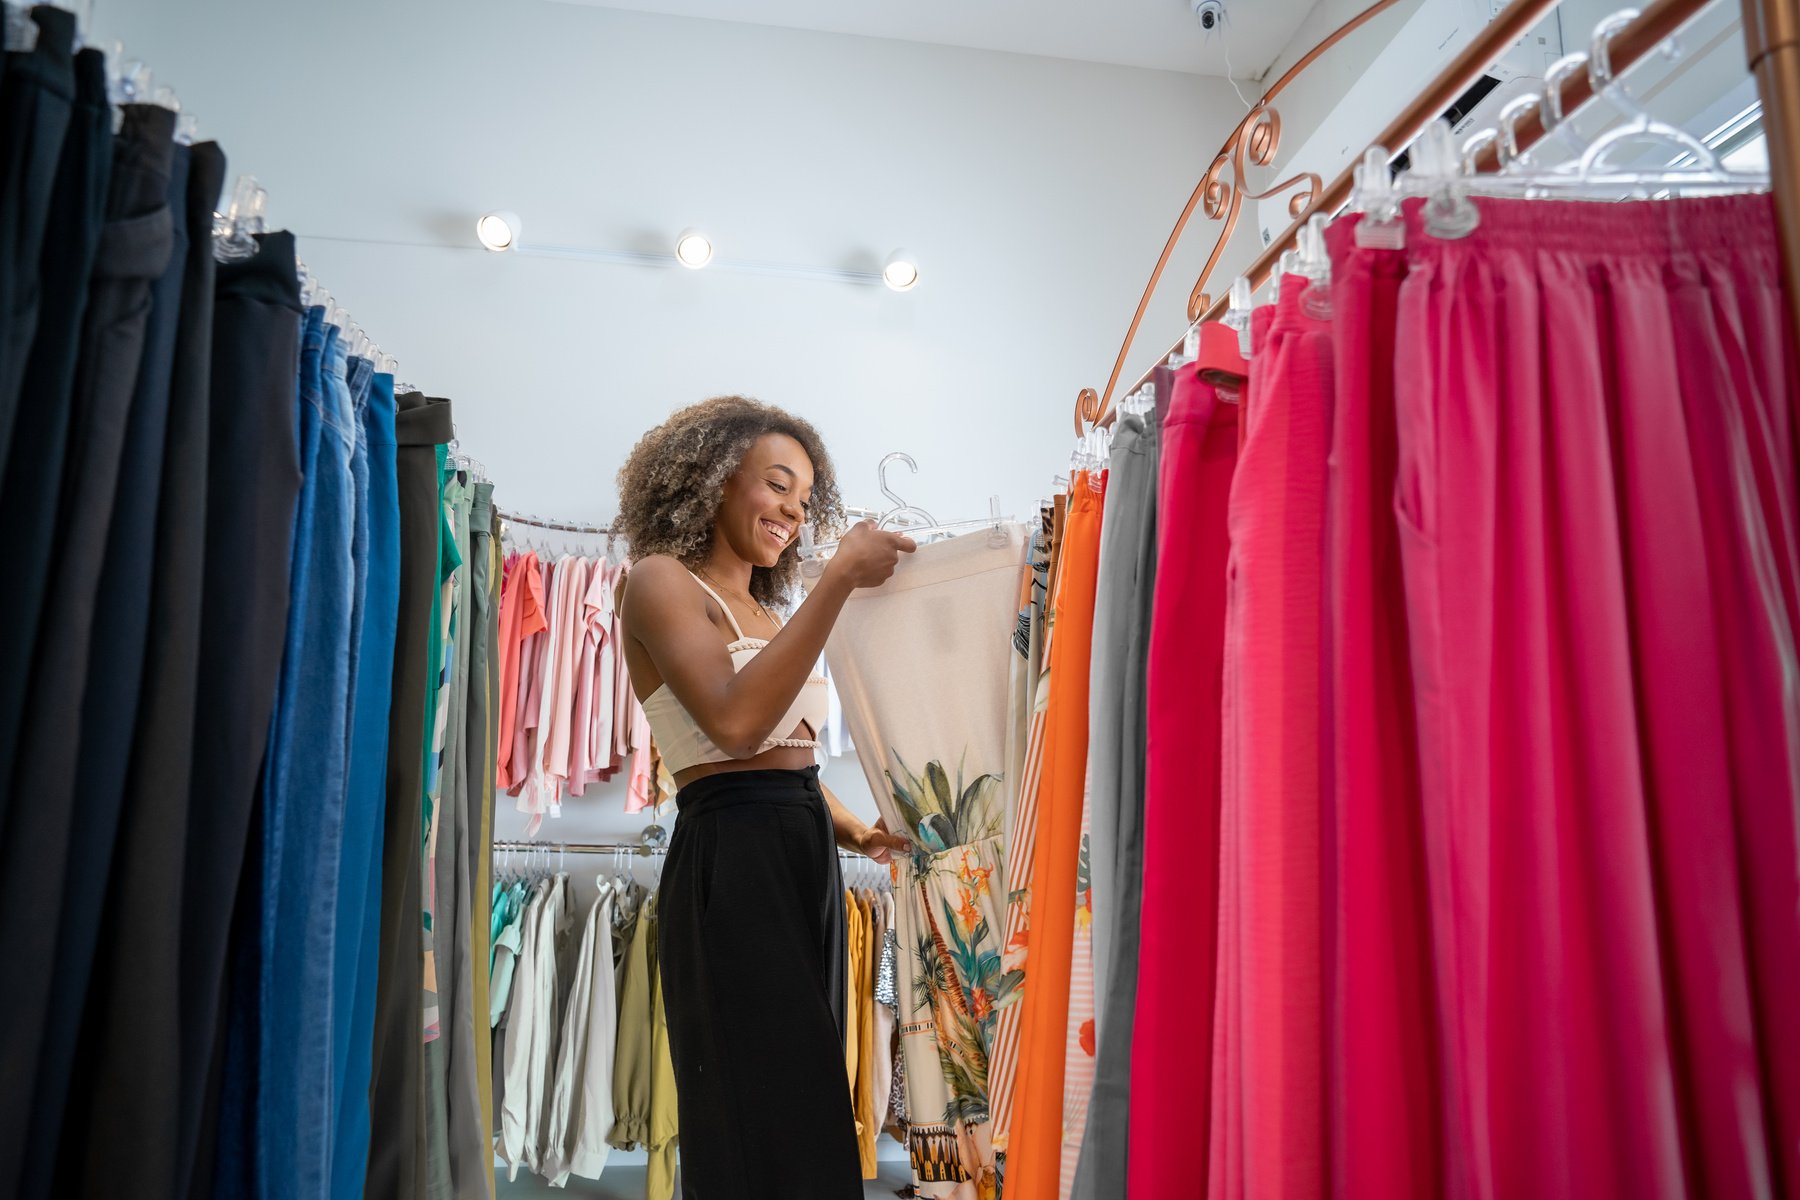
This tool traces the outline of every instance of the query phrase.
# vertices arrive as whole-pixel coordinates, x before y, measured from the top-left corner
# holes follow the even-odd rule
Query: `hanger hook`
[[[1613,38],[1633,24],[1641,16],[1638,9],[1623,9],[1608,16],[1596,25],[1591,39],[1587,67],[1591,88],[1596,97],[1604,97],[1627,116],[1642,116],[1643,110],[1619,85],[1611,63],[1610,44]]]
[[[1519,158],[1520,152],[1517,126],[1519,121],[1532,109],[1541,109],[1540,96],[1528,94],[1516,98],[1503,107],[1498,115],[1499,127],[1499,140],[1497,146],[1497,158],[1503,171]]]
[[[1462,175],[1471,176],[1475,174],[1475,166],[1482,152],[1490,145],[1498,145],[1501,138],[1501,131],[1494,129],[1484,129],[1469,138],[1463,145],[1461,159]]]
[[[888,466],[895,461],[904,462],[915,474],[918,469],[915,461],[905,452],[895,451],[881,458],[878,468],[881,492],[894,506],[881,516],[878,522],[880,528],[887,529],[889,522],[904,515],[921,518],[925,526],[936,526],[937,520],[924,510],[909,504],[893,491],[887,480],[886,474]]]
[[[896,451],[884,456],[879,462],[878,473],[881,493],[897,507],[907,507],[906,502],[892,490],[887,479],[887,471],[890,465],[896,461],[903,462],[915,475],[918,470],[915,460],[906,452]]]
[[[1587,56],[1578,52],[1567,55],[1553,63],[1546,71],[1543,90],[1543,101],[1540,118],[1547,132],[1553,132],[1563,124],[1566,115],[1563,108],[1562,88],[1565,80],[1576,73],[1585,69],[1587,65]]]

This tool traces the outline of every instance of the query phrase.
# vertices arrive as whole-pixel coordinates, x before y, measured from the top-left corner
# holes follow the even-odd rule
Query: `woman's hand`
[[[884,817],[873,826],[865,828],[856,840],[856,851],[877,862],[885,864],[891,861],[893,851],[908,852],[912,849],[912,842],[902,835],[888,832]]]
[[[852,527],[839,543],[827,566],[827,571],[839,573],[852,588],[872,588],[886,582],[894,573],[901,553],[912,553],[917,545],[912,539],[896,533],[881,531],[873,522],[865,520]]]

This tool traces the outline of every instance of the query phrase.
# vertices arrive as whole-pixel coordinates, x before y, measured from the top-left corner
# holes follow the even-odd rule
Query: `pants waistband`
[[[774,769],[723,772],[702,778],[682,788],[676,796],[678,813],[690,816],[707,810],[756,804],[791,805],[813,805],[824,799],[818,766],[798,770]]]

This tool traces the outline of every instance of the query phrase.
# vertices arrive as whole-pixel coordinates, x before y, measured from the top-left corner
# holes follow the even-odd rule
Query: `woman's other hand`
[[[883,818],[874,825],[865,829],[857,840],[857,851],[876,862],[885,864],[890,862],[893,852],[909,852],[912,848],[912,842],[902,835],[889,832]]]
[[[839,572],[852,588],[870,588],[880,586],[894,575],[901,553],[912,553],[917,547],[913,540],[900,534],[880,530],[873,522],[865,520],[852,527],[839,543],[829,562],[827,570]]]

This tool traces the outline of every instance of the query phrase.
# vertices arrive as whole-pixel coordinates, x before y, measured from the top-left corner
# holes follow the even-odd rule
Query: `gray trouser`
[[[1146,738],[1145,683],[1155,568],[1159,446],[1154,418],[1121,417],[1113,441],[1102,532],[1090,683],[1090,837],[1097,1058],[1087,1126],[1072,1195],[1078,1200],[1113,1200],[1126,1194],[1131,1040],[1136,998],[1143,849],[1144,751]]]

